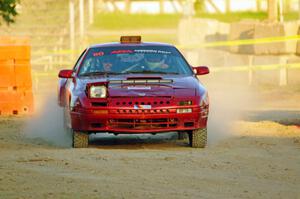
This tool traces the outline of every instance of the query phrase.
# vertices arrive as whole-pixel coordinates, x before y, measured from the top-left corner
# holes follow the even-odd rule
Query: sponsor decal
[[[139,96],[146,96],[146,94],[144,93],[138,93]]]
[[[130,90],[151,90],[151,87],[149,86],[128,86],[127,89]]]
[[[100,51],[101,52],[97,52],[93,53],[93,56],[96,57],[103,56],[104,54],[104,52]]]
[[[159,50],[155,50],[149,49],[151,50],[145,49],[136,49],[138,50],[134,50],[134,52],[139,53],[149,53],[164,54],[171,54],[171,52],[167,51]]]
[[[112,54],[124,54],[133,53],[133,51],[131,50],[115,50],[110,53]]]
[[[150,109],[153,107],[150,105],[134,105],[134,109],[136,110],[141,109]]]

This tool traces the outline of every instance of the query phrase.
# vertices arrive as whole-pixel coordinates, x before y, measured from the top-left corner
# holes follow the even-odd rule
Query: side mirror
[[[73,72],[73,70],[61,70],[58,75],[59,78],[72,78]]]
[[[192,67],[193,69],[197,76],[198,75],[204,75],[209,73],[209,68],[206,66],[199,66],[197,67]]]

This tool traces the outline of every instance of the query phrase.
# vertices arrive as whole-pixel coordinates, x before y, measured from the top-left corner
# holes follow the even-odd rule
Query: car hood
[[[118,75],[116,76],[97,76],[81,77],[77,78],[77,86],[81,88],[80,90],[84,89],[89,84],[104,82],[108,82],[108,90],[109,96],[113,97],[136,96],[164,96],[168,97],[175,96],[182,96],[186,97],[191,96],[195,96],[201,94],[202,86],[197,78],[193,76],[165,75]],[[166,84],[165,82],[149,83],[143,82],[143,80],[170,80]],[[123,83],[122,80],[141,80],[140,83]]]

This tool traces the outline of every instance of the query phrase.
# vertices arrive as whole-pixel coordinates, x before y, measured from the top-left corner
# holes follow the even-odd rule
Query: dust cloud
[[[38,139],[43,141],[50,145],[62,147],[71,147],[72,141],[71,136],[67,134],[64,129],[63,120],[63,109],[57,105],[57,100],[55,94],[44,96],[35,96],[36,108],[36,114],[31,117],[28,121],[24,132],[26,137],[33,139]]]
[[[208,144],[211,145],[217,144],[218,142],[231,136],[235,136],[234,126],[234,122],[238,121],[243,119],[244,114],[247,111],[254,109],[259,105],[259,98],[254,88],[247,85],[247,84],[230,81],[233,77],[230,76],[225,78],[224,77],[220,79],[220,77],[212,76],[215,74],[210,74],[210,76],[204,83],[208,90],[210,101],[210,109],[208,123]],[[223,80],[226,79],[226,81]]]

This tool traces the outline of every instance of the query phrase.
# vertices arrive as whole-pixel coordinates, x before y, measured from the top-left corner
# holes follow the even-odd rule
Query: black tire
[[[188,137],[187,136],[186,132],[178,132],[178,140],[184,140]]]
[[[83,132],[73,131],[73,147],[76,148],[87,148],[88,146],[89,136],[88,134]]]
[[[205,147],[207,143],[207,128],[199,128],[201,129],[197,129],[189,133],[189,143],[192,148],[205,148]]]

